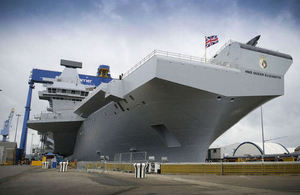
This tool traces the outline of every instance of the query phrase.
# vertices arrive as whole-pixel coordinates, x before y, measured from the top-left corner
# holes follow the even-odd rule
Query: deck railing
[[[227,41],[224,45],[219,48],[215,55],[218,55],[223,49],[235,41],[231,40],[228,40],[230,41]]]
[[[191,62],[211,63],[212,63],[212,60],[210,59],[206,59],[199,57],[193,56],[177,53],[165,51],[159,50],[155,50],[145,57],[131,68],[125,73],[124,72],[123,78],[124,78],[136,70],[143,64],[149,60],[151,58],[156,55],[171,57]],[[218,51],[216,54],[218,54],[227,46],[233,42],[234,41],[230,40],[222,46]],[[222,64],[216,64],[219,65],[225,66]]]
[[[123,78],[124,78],[137,69],[143,64],[146,62],[151,58],[156,55],[171,57],[178,59],[189,61],[193,61],[198,62],[207,63],[210,61],[208,60],[206,60],[206,62],[204,58],[193,56],[177,53],[165,51],[159,50],[154,50],[148,55],[136,64],[125,73],[124,72]]]

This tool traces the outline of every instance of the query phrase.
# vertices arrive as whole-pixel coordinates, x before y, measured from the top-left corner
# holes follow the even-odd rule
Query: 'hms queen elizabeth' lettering
[[[259,76],[263,76],[276,79],[281,79],[281,76],[269,74],[255,71],[247,70],[245,70],[245,73],[250,74],[256,75]]]

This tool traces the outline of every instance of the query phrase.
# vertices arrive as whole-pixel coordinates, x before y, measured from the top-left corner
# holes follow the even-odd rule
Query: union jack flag
[[[205,37],[206,39],[206,48],[207,48],[217,43],[218,43],[218,39],[217,35],[213,35],[211,36]]]

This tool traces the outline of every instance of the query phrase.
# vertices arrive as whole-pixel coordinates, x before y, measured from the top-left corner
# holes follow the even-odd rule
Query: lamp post
[[[262,162],[264,162],[265,149],[264,144],[265,140],[264,142],[264,134],[263,119],[263,110],[261,105],[260,109],[261,107],[261,121],[262,135],[262,143],[263,149],[262,158]]]
[[[33,144],[32,146],[33,142],[33,138],[34,134],[32,132],[31,145],[31,155],[33,152],[32,153],[32,148]]]
[[[16,130],[15,131],[14,142],[16,142],[16,139],[18,127],[19,117],[22,115],[20,114],[16,114],[17,118]]]

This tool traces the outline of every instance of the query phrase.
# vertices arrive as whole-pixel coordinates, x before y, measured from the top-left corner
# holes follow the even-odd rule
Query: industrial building
[[[263,145],[262,143],[252,142],[243,142],[236,148],[233,154],[233,156],[258,156],[263,154]],[[286,147],[281,144],[277,143],[272,143],[266,142],[268,143],[264,143],[264,154],[267,155],[289,154],[290,154],[290,152]]]
[[[217,162],[222,161],[223,158],[229,156],[233,156],[233,154],[235,150],[240,144],[241,143],[235,143],[233,144],[228,145],[221,147],[210,147],[208,150],[207,156],[206,159],[207,162]]]
[[[7,142],[0,142],[0,165],[10,165],[15,164],[16,160],[16,155],[17,143],[15,142],[9,142],[5,141]]]
[[[221,147],[209,148],[206,160],[208,162],[213,162],[228,161],[232,162],[241,161],[254,161],[261,160],[263,154],[266,161],[277,161],[288,160],[292,161],[297,160],[300,153],[300,147],[295,148],[287,148],[283,145],[279,143],[274,143],[268,142],[264,143],[264,149],[263,149],[263,143],[245,141],[247,142],[233,144]]]

